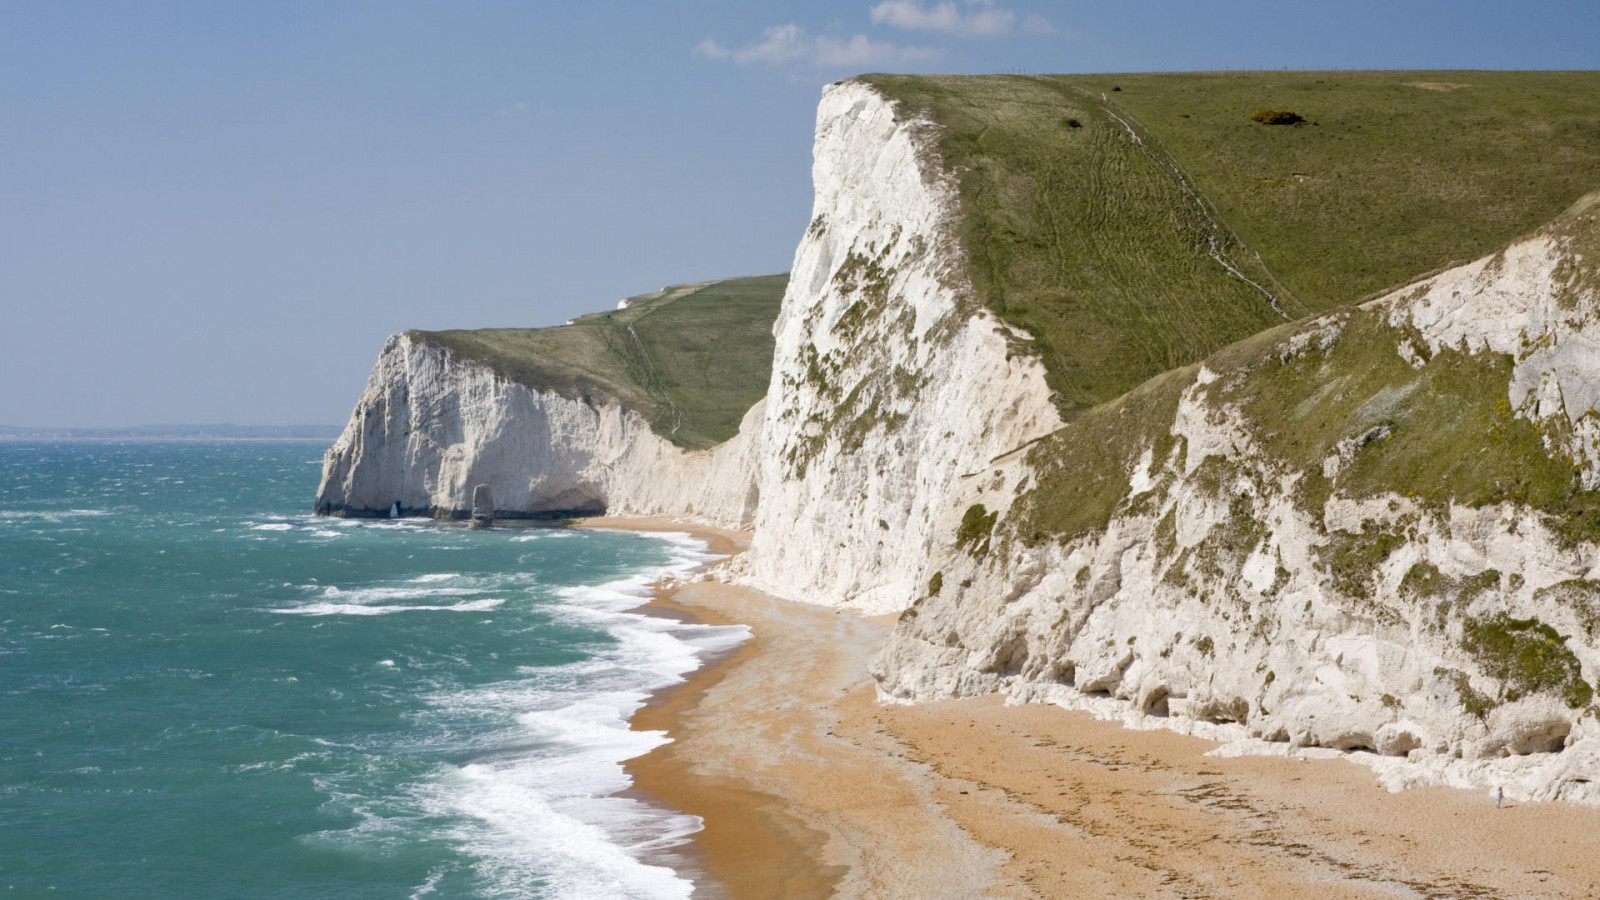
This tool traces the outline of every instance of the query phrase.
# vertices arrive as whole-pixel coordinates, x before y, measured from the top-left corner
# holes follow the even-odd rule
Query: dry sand
[[[878,704],[864,666],[893,622],[870,620],[711,581],[681,585],[664,593],[660,609],[715,623],[738,622],[752,627],[753,639],[639,713],[635,727],[667,730],[675,741],[628,764],[641,792],[706,820],[697,842],[715,887],[702,893],[729,897],[1038,898],[1573,898],[1600,897],[1600,810],[1561,804],[1508,803],[1498,811],[1488,794],[1439,788],[1388,794],[1365,768],[1337,760],[1205,757],[1212,743],[1163,731],[1131,731],[1080,713],[1039,705],[1006,707],[997,696],[908,707]],[[601,520],[599,526],[691,532],[732,553],[748,543],[744,536],[659,520]]]

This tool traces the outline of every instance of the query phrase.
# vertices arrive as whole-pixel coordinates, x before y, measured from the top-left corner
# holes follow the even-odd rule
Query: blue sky
[[[1270,68],[1600,68],[1600,4],[1592,0],[1505,2],[1076,2],[880,0],[758,4],[723,2],[468,3],[392,2],[0,2],[0,425],[113,426],[163,422],[342,423],[386,334],[407,329],[549,325],[667,283],[786,270],[810,212],[810,135],[816,98],[824,83],[862,71],[1063,72]]]

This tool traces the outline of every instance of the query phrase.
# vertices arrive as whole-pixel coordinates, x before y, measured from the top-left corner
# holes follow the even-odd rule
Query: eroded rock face
[[[998,523],[989,553],[963,552],[951,534],[934,551],[945,588],[909,609],[873,668],[885,698],[908,702],[1002,690],[1012,697],[1090,709],[1144,728],[1158,723],[1271,750],[1273,746],[1365,751],[1390,785],[1503,783],[1519,798],[1597,799],[1600,751],[1591,687],[1600,675],[1600,559],[1595,545],[1524,502],[1426,504],[1400,490],[1308,503],[1304,489],[1313,476],[1334,477],[1392,434],[1362,430],[1309,473],[1287,465],[1262,445],[1263,426],[1245,414],[1249,384],[1230,394],[1230,375],[1202,367],[1190,379],[1171,422],[1167,457],[1129,459],[1130,489],[1106,529],[1071,540],[1030,544]],[[1551,456],[1568,459],[1588,487],[1596,470],[1594,391],[1600,358],[1591,348],[1600,328],[1600,297],[1572,289],[1573,244],[1549,228],[1498,253],[1368,304],[1364,312],[1394,329],[1393,353],[1418,370],[1438,353],[1511,355],[1502,402],[1517,418],[1535,423]],[[1275,348],[1283,363],[1337,344],[1353,313],[1341,313],[1310,324]],[[1030,466],[1023,458],[997,463],[999,484],[1028,480]],[[1404,387],[1378,393],[1376,401],[1400,403]],[[1381,763],[1380,757],[1409,759],[1409,768]]]
[[[600,396],[574,399],[528,389],[404,335],[389,340],[346,431],[328,455],[316,509],[324,514],[465,516],[475,484],[489,485],[497,517],[600,511],[687,516],[756,531],[735,577],[785,597],[903,616],[872,669],[885,699],[909,702],[1006,690],[1013,699],[1088,708],[1138,727],[1172,727],[1236,741],[1229,751],[1363,752],[1388,784],[1504,784],[1512,797],[1600,801],[1600,727],[1587,688],[1600,678],[1600,561],[1593,541],[1557,531],[1545,513],[1521,501],[1425,504],[1404,489],[1346,494],[1329,487],[1407,431],[1380,416],[1338,440],[1325,458],[1291,465],[1267,446],[1274,436],[1246,408],[1251,394],[1224,365],[1180,371],[1158,436],[1115,464],[1128,487],[1104,526],[1061,540],[1021,528],[1020,499],[1045,477],[1031,449],[1065,427],[1051,402],[1042,367],[974,297],[957,237],[956,187],[936,156],[931,129],[865,84],[846,82],[827,88],[817,115],[814,219],[799,247],[781,313],[768,399],[748,412],[737,438],[710,451],[683,452],[652,433],[643,419]],[[1339,346],[1361,315],[1394,333],[1385,360],[1420,371],[1441,354],[1508,354],[1502,377],[1507,414],[1536,427],[1550,454],[1571,460],[1588,489],[1600,484],[1600,353],[1592,224],[1554,228],[1367,305],[1307,324],[1271,349],[1283,366]],[[1402,407],[1416,384],[1374,394],[1373,408]],[[1540,665],[1518,669],[1523,650]]]
[[[923,590],[937,566],[936,547],[962,516],[954,500],[964,480],[984,476],[990,459],[1060,426],[1038,361],[1008,354],[1006,328],[974,300],[956,234],[958,206],[953,179],[937,164],[929,122],[900,117],[894,104],[866,84],[847,82],[828,87],[819,107],[813,173],[816,192],[813,222],[799,246],[775,333],[777,341],[759,471],[762,499],[754,541],[743,562],[746,580],[775,594],[880,613],[902,609]]]
[[[481,364],[459,360],[442,348],[403,334],[388,340],[344,433],[327,453],[315,509],[321,515],[384,516],[397,504],[401,514],[465,519],[472,514],[473,487],[486,484],[494,500],[494,519],[590,514],[681,515],[736,527],[749,527],[755,512],[754,443],[745,435],[758,435],[763,403],[748,412],[740,435],[708,451],[683,451],[653,433],[641,416],[603,398],[571,399],[508,381]]]

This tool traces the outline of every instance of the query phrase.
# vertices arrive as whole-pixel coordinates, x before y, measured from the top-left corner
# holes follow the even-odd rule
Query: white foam
[[[383,530],[405,530],[412,531],[421,530],[432,526],[431,520],[419,521],[410,521],[402,519],[376,520],[364,519],[355,521],[355,527]]]
[[[632,731],[628,721],[653,691],[676,684],[701,665],[706,654],[734,647],[750,634],[746,627],[689,624],[634,612],[650,595],[650,586],[665,575],[685,573],[716,557],[687,534],[647,534],[669,546],[668,564],[603,584],[557,589],[560,604],[549,612],[609,631],[616,641],[587,660],[557,669],[524,670],[525,680],[434,699],[442,705],[489,705],[501,709],[521,709],[515,719],[535,749],[463,767],[459,781],[439,798],[493,835],[474,835],[469,844],[481,858],[480,870],[503,896],[516,895],[534,872],[543,877],[551,896],[565,898],[622,897],[687,899],[693,892],[692,882],[659,862],[701,828],[700,819],[616,795],[632,786],[622,763],[668,742],[664,733]]]
[[[497,608],[505,602],[505,596],[483,596],[487,594],[505,594],[525,587],[531,580],[523,575],[476,578],[453,573],[432,573],[412,578],[405,582],[355,588],[342,588],[336,585],[302,584],[299,589],[317,594],[317,600],[297,605],[266,610],[272,612],[301,615],[380,615],[412,611],[482,611]],[[455,602],[438,602],[453,598],[464,598]]]
[[[570,529],[553,529],[536,535],[529,535],[512,539],[522,541],[541,539],[557,539],[570,538],[578,536],[578,532]]]
[[[273,609],[269,611],[285,614],[313,616],[344,615],[374,616],[406,612],[434,611],[472,612],[493,609],[503,604],[504,600],[497,597],[448,605],[366,605],[354,603],[314,603],[305,606]]]
[[[455,722],[501,721],[506,726],[466,747],[472,755],[412,786],[402,808],[378,808],[329,781],[318,785],[362,821],[356,828],[318,838],[362,843],[406,840],[418,822],[445,823],[443,835],[471,857],[477,893],[490,897],[687,899],[694,893],[694,883],[673,868],[680,862],[675,853],[701,826],[700,819],[619,795],[632,785],[623,763],[669,741],[664,733],[632,731],[628,721],[654,691],[682,682],[710,653],[732,648],[749,636],[748,628],[684,623],[635,611],[650,595],[650,586],[664,575],[685,573],[715,558],[688,535],[647,534],[667,547],[667,563],[606,583],[538,592],[554,601],[540,612],[606,632],[614,639],[589,649],[591,657],[567,665],[523,667],[509,680],[464,689],[443,687],[426,698],[441,728],[427,749],[460,753]],[[486,595],[513,596],[537,584],[530,576],[486,577],[440,572],[390,584],[356,588],[304,584],[308,603],[276,611],[304,615],[376,615],[423,610],[480,610],[506,602]],[[412,896],[431,894],[439,882],[433,875]],[[571,533],[550,531],[537,538]]]
[[[0,520],[17,520],[40,519],[51,521],[59,521],[65,518],[109,516],[110,511],[95,509],[70,509],[68,510],[0,510]]]
[[[616,897],[688,900],[694,886],[668,867],[642,862],[637,855],[659,839],[654,835],[643,837],[635,832],[655,832],[681,840],[701,826],[697,818],[652,809],[637,801],[613,799],[611,815],[596,816],[592,804],[552,794],[545,782],[547,759],[500,766],[469,765],[460,770],[451,806],[489,828],[471,828],[463,835],[480,859],[478,870],[489,883],[489,896],[520,896],[522,887],[543,880],[551,898],[584,898]],[[626,786],[626,775],[621,776],[618,790]],[[614,827],[626,820],[626,830]]]
[[[294,526],[288,523],[278,523],[263,523],[250,526],[250,530],[261,531],[288,531],[293,530]]]
[[[430,874],[424,883],[416,888],[410,896],[410,900],[417,900],[435,892],[437,884],[444,874],[441,871]]]
[[[418,599],[455,596],[469,596],[483,593],[484,588],[479,586],[447,587],[396,586],[386,587],[369,587],[350,589],[343,589],[337,586],[306,585],[306,588],[319,590],[325,599],[356,603]]]

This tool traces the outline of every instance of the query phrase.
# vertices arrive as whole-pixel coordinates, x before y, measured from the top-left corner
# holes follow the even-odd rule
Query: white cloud
[[[961,24],[961,16],[953,3],[945,2],[931,9],[925,9],[915,0],[886,0],[871,9],[871,19],[876,24],[886,24],[894,27],[912,30],[922,30],[957,31]]]
[[[873,23],[908,30],[937,31],[957,35],[998,35],[1010,33],[1019,24],[1016,12],[997,7],[993,0],[967,0],[965,13],[953,0],[946,0],[930,7],[923,4],[922,0],[884,0],[870,9]],[[1023,30],[1033,33],[1054,33],[1054,27],[1040,15],[1029,15],[1021,21]]]
[[[1030,33],[1040,35],[1054,35],[1059,33],[1052,23],[1043,17],[1035,14],[1029,14],[1023,21],[1023,30]],[[1068,37],[1075,36],[1069,32]]]
[[[731,62],[738,65],[759,65],[777,66],[793,64],[853,68],[928,60],[938,55],[933,49],[874,41],[861,34],[845,39],[809,34],[797,25],[792,23],[766,28],[762,41],[740,48],[728,48],[708,37],[692,50],[696,55],[713,60]]]

